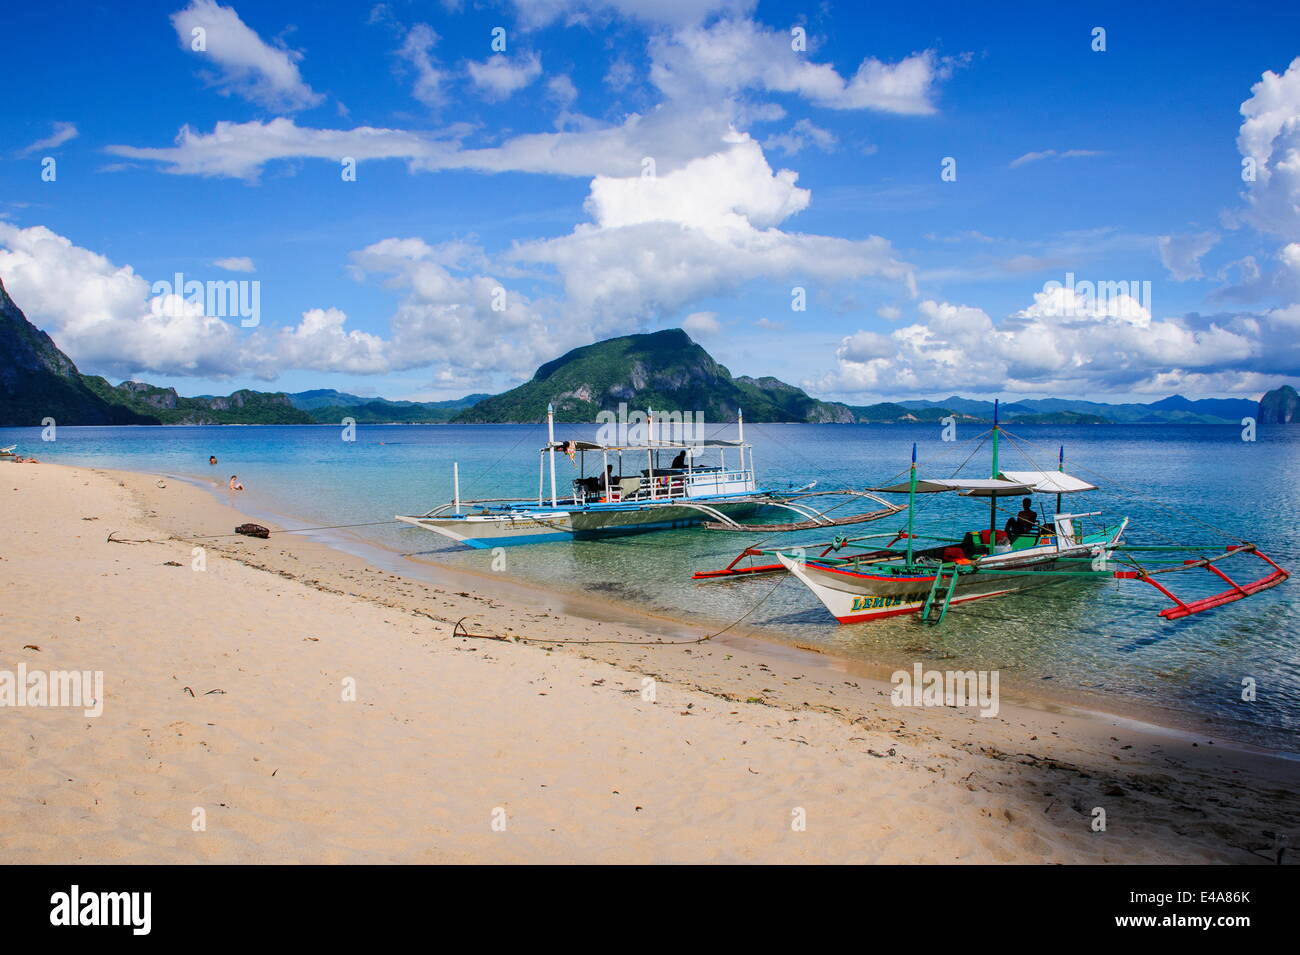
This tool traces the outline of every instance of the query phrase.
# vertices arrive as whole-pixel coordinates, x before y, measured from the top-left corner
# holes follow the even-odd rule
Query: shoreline
[[[682,642],[719,630],[723,631],[710,639],[742,647],[758,655],[769,654],[809,667],[816,667],[849,674],[888,690],[897,665],[880,660],[837,653],[834,644],[816,647],[783,638],[774,632],[733,621],[703,617],[696,621],[639,608],[614,596],[600,598],[579,589],[559,589],[545,583],[517,577],[505,578],[480,571],[404,554],[381,543],[347,532],[332,535],[306,526],[309,522],[272,506],[258,497],[251,508],[239,508],[239,513],[258,521],[302,526],[302,536],[374,566],[424,584],[504,589],[507,595],[534,609],[559,596],[562,611],[601,624],[618,623]],[[1035,692],[1031,683],[1004,676],[1000,696],[1006,703],[1047,714],[1068,713],[1079,717],[1122,721],[1145,733],[1162,734],[1188,742],[1213,737],[1215,744],[1278,759],[1300,761],[1300,748],[1288,749],[1242,738],[1231,733],[1231,726],[1206,728],[1194,713],[1144,704],[1053,684],[1050,692]],[[232,506],[233,499],[221,484],[196,475],[124,470],[120,473],[152,477],[159,474],[191,484],[225,506]],[[410,572],[412,565],[427,572],[423,575]]]
[[[0,648],[0,667],[109,660],[106,714],[99,722],[55,710],[0,711],[0,857],[7,861],[266,861],[269,853],[305,861],[1265,862],[1272,834],[1293,832],[1300,770],[1293,759],[1176,735],[1106,714],[1040,710],[1004,701],[996,718],[947,707],[893,707],[887,690],[840,659],[731,633],[691,646],[564,645],[562,639],[654,639],[654,629],[575,616],[557,594],[532,604],[398,575],[305,535],[273,533],[268,541],[229,536],[205,542],[206,574],[190,570],[193,540],[242,521],[242,510],[177,477],[49,464],[1,471],[0,492],[25,502],[1,554],[11,575],[0,614],[15,637]],[[360,708],[332,702],[339,674],[352,674],[371,694]],[[531,637],[535,643],[451,637],[451,625],[468,614],[481,632]],[[201,804],[224,822],[199,840],[190,837],[189,811]],[[488,828],[492,807],[505,807],[515,821],[509,838]],[[1089,814],[1100,806],[1111,815],[1107,832],[1093,832]],[[790,831],[792,806],[809,811],[808,831]],[[656,681],[658,700],[642,699],[646,677]],[[91,821],[102,844],[77,839]],[[108,531],[139,543],[107,544]]]

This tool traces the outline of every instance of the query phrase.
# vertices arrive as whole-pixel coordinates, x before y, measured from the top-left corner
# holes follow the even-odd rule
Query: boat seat
[[[991,533],[987,528],[979,531],[969,531],[964,535],[961,547],[967,557],[990,553],[991,548],[989,542]],[[1004,545],[1009,543],[1008,535],[1003,531],[997,531],[994,538],[995,545]]]

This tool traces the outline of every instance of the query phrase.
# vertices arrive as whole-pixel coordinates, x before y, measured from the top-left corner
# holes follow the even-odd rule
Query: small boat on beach
[[[816,491],[813,484],[787,492],[761,486],[756,478],[752,445],[745,443],[743,414],[738,417],[738,438],[640,442],[620,445],[555,440],[553,408],[548,407],[548,442],[539,451],[537,496],[533,498],[460,499],[458,465],[453,466],[453,500],[420,515],[395,515],[396,520],[442,535],[469,547],[480,548],[607,537],[704,524],[712,529],[764,531],[835,527],[875,520],[904,509],[870,491]],[[853,499],[867,499],[878,505],[873,511],[830,518],[828,512]],[[562,495],[556,475],[557,454],[567,457],[578,472]],[[749,524],[744,521],[766,512],[793,518],[777,524]],[[836,497],[841,499],[833,508],[818,500]],[[652,414],[646,435],[654,435]]]
[[[1250,542],[1233,538],[1222,552],[1210,554],[1211,548],[1189,544],[1128,545],[1123,538],[1130,524],[1127,516],[1107,524],[1100,511],[1066,512],[1061,508],[1064,495],[1097,491],[1097,486],[1065,472],[1062,447],[1057,470],[1000,470],[998,445],[1003,434],[996,413],[991,433],[993,463],[990,478],[923,479],[918,473],[915,444],[907,482],[872,488],[872,493],[907,496],[907,526],[894,533],[842,538],[810,547],[747,548],[724,569],[696,572],[695,580],[714,580],[788,572],[806,586],[841,624],[856,623],[905,614],[918,614],[924,622],[941,623],[951,606],[1071,579],[1144,580],[1173,602],[1159,616],[1178,620],[1258,593],[1286,581],[1289,574]],[[947,535],[915,534],[918,495],[950,494],[989,500],[987,525]],[[1204,568],[1226,582],[1230,589],[1198,600],[1183,601],[1156,578],[1169,573]],[[998,498],[1054,494],[1057,506],[1049,519],[1035,510],[1014,515],[999,529]],[[1261,578],[1240,584],[1217,566],[1222,560],[1255,555],[1272,569]]]

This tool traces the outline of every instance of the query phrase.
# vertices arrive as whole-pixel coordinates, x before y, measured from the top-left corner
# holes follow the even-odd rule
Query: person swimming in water
[[[214,455],[210,455],[209,460],[209,465],[215,466],[218,462],[218,458]]]

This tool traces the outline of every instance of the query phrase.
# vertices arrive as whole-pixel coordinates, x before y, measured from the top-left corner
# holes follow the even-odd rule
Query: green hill
[[[89,385],[69,358],[57,348],[47,334],[33,326],[10,297],[0,280],[0,426],[39,426],[47,416],[60,424],[134,424],[155,422],[120,403],[108,400]]]
[[[173,388],[165,388],[130,380],[113,387],[103,377],[82,375],[82,379],[91,390],[106,402],[128,409],[140,417],[151,419],[146,423],[196,425],[219,424],[314,424],[310,415],[294,407],[286,394],[239,390],[228,396],[180,397]]]
[[[554,403],[557,421],[592,422],[599,411],[616,410],[622,402],[630,408],[701,413],[707,421],[732,421],[742,407],[747,420],[762,422],[848,422],[854,419],[846,406],[813,399],[802,390],[773,378],[736,378],[679,328],[652,333],[624,336],[581,347],[539,367],[532,380],[502,394],[485,399],[458,414],[454,421],[466,423],[534,422],[544,419],[548,403]]]
[[[0,280],[0,426],[36,426],[48,417],[63,425],[176,424],[217,424],[312,423],[309,415],[293,407],[287,395],[240,390],[227,397],[181,398],[175,391],[129,380],[115,387],[102,377],[81,374],[68,356],[61,352],[46,333],[32,325],[8,294]]]

